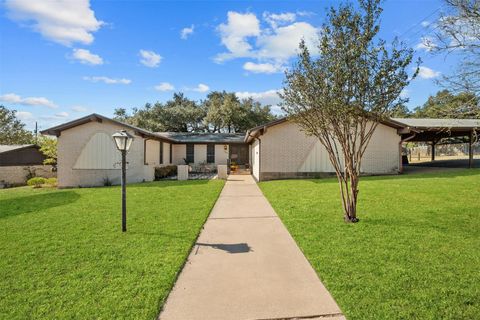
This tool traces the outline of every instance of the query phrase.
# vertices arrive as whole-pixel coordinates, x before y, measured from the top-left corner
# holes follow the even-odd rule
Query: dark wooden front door
[[[248,150],[248,145],[246,144],[231,144],[229,150],[230,148],[230,161],[235,163],[239,165],[243,165],[248,164],[249,159]]]

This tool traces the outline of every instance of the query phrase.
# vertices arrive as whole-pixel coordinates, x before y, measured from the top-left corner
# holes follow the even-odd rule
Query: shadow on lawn
[[[425,179],[438,178],[445,179],[457,177],[468,176],[474,176],[480,174],[480,169],[461,169],[457,170],[449,170],[436,172],[420,173],[406,173],[402,174],[382,175],[367,175],[361,176],[360,181],[371,181],[394,180],[402,180]],[[336,176],[331,178],[306,179],[304,180],[309,181],[315,183],[323,184],[334,183],[338,183]]]
[[[142,183],[138,183],[127,185],[127,188],[154,188],[173,187],[190,186],[207,184],[210,180],[187,180],[183,181],[173,180],[159,180],[161,181],[146,182]],[[117,187],[121,187],[119,186],[114,186]]]
[[[71,203],[79,199],[80,195],[73,191],[66,191],[64,192],[52,192],[32,195],[30,196],[0,200],[0,219],[22,214],[26,213],[37,212]]]

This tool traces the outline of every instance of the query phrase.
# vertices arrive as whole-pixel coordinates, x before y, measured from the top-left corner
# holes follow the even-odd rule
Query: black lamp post
[[[121,162],[122,170],[121,178],[122,200],[122,232],[126,232],[127,228],[126,227],[126,155],[133,141],[134,137],[124,130],[121,130],[112,135],[115,142],[117,148],[121,153]]]

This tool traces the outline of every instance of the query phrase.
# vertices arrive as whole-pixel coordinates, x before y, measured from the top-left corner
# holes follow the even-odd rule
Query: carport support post
[[[472,130],[469,137],[469,168],[472,168],[473,166],[473,142],[474,134],[473,130]]]
[[[431,155],[431,161],[434,161],[435,159],[435,144],[436,144],[435,140],[432,140],[432,143],[431,148],[432,146]]]

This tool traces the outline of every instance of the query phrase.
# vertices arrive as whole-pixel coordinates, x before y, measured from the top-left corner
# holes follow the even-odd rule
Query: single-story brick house
[[[333,172],[326,150],[315,138],[306,136],[297,125],[284,118],[250,129],[244,134],[210,133],[178,133],[152,132],[96,114],[91,115],[42,131],[43,134],[58,136],[58,183],[59,187],[94,186],[103,185],[105,178],[117,185],[120,181],[120,154],[116,149],[111,135],[119,130],[126,130],[135,137],[127,157],[127,180],[131,182],[152,181],[154,177],[154,168],[159,166],[202,163],[212,165],[227,164],[234,162],[240,165],[249,165],[253,176],[258,181],[271,179],[319,176]],[[480,120],[467,120],[445,119],[436,124],[428,119],[419,119],[415,124],[401,119],[390,119],[379,124],[365,153],[361,172],[368,174],[392,174],[400,172],[402,168],[401,153],[403,141],[428,141],[434,144],[442,137],[454,135],[470,136],[470,146],[474,132],[479,132]]]
[[[98,114],[92,114],[82,118],[44,130],[42,134],[53,135],[57,136],[58,142],[57,169],[58,187],[101,186],[108,179],[112,184],[120,184],[120,153],[116,148],[111,135],[120,130],[126,130],[135,137],[127,155],[127,182],[153,181],[154,177],[154,168],[159,166],[172,165],[205,163],[214,165],[227,164],[229,159],[236,159],[237,163],[241,165],[249,163],[249,147],[244,141],[244,134],[223,134],[157,133],[123,123]]]

